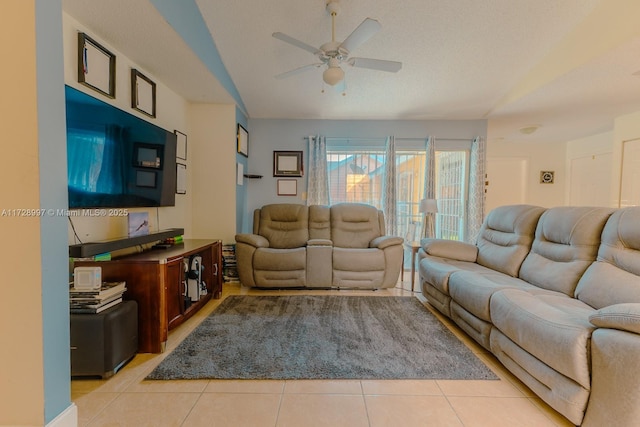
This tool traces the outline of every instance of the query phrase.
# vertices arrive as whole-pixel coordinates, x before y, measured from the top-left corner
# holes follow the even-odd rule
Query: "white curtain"
[[[481,137],[475,137],[471,144],[470,159],[469,193],[468,206],[467,229],[467,241],[471,243],[475,243],[480,229],[484,219],[485,199],[486,161],[486,146],[485,139]]]
[[[385,167],[383,185],[382,203],[385,220],[386,235],[398,236],[396,202],[397,198],[396,193],[396,166],[395,137],[393,136],[387,137],[385,159]]]
[[[326,140],[324,136],[309,136],[309,170],[307,180],[307,205],[330,205],[328,178],[328,174]]]
[[[429,136],[426,141],[425,148],[425,171],[424,192],[423,199],[435,199],[435,137]],[[421,236],[423,238],[428,237],[428,217],[428,215],[436,216],[433,214],[424,213]],[[431,220],[435,222],[435,218],[432,216]],[[429,236],[430,237],[436,237],[434,236]]]

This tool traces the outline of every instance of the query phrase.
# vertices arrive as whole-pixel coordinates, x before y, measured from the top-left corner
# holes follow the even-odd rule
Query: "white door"
[[[595,155],[571,159],[569,205],[574,206],[611,206],[612,201],[610,196],[611,186],[612,154],[609,153]]]
[[[635,140],[624,141],[623,146],[622,173],[621,180],[620,198],[619,203],[620,207],[631,206],[636,206],[640,205],[640,139],[633,139]]]
[[[505,205],[518,204],[525,204],[527,199],[526,188],[526,178],[528,170],[528,159],[523,157],[495,157],[487,159],[487,180],[488,184],[486,190],[485,212],[488,213],[494,208]]]

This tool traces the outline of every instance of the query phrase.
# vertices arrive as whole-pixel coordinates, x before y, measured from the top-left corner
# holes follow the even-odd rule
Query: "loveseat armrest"
[[[254,234],[245,233],[243,234],[236,234],[235,239],[236,243],[244,243],[252,246],[258,248],[265,248],[269,247],[269,241],[262,236]]]
[[[421,240],[421,245],[424,252],[429,255],[437,257],[469,262],[476,262],[478,253],[478,247],[474,245],[465,242],[442,239],[425,238]]]
[[[374,239],[369,243],[369,247],[372,248],[384,249],[391,246],[398,245],[402,245],[404,240],[403,238],[394,236],[381,236]]]
[[[598,310],[589,316],[589,321],[595,326],[602,328],[616,329],[640,334],[640,303],[622,303],[608,306]]]
[[[333,242],[331,240],[327,239],[311,239],[307,241],[307,246],[333,246]]]

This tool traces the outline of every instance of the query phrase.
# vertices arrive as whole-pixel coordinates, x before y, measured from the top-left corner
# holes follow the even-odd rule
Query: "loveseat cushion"
[[[545,209],[541,207],[528,205],[508,205],[495,208],[487,216],[481,227],[477,241],[478,250],[477,263],[497,271],[513,276],[517,276],[521,265],[530,249],[538,219]]]
[[[260,209],[259,218],[258,234],[266,238],[269,242],[269,247],[279,249],[304,247],[309,239],[308,218],[308,207],[304,205],[292,204],[273,204],[264,206]]]
[[[640,207],[631,207],[618,210],[611,215],[602,232],[601,243],[598,252],[597,261],[592,264],[581,278],[575,292],[577,298],[597,309],[621,303],[640,303]]]
[[[596,258],[603,228],[612,212],[611,208],[575,207],[557,207],[546,210],[539,219],[536,229],[535,236],[530,252],[522,264],[519,275],[524,280],[539,287],[560,292],[572,296],[581,276]]]
[[[572,379],[586,389],[590,389],[590,338],[595,326],[589,322],[588,318],[595,310],[586,304],[560,293],[533,295],[522,290],[506,289],[493,294],[490,305],[491,321],[503,334],[520,347],[556,371]]]
[[[377,249],[349,249],[334,247],[332,256],[333,274],[333,285],[340,287],[369,287],[374,288],[381,287],[383,283],[385,268],[385,260],[384,251]]]
[[[306,285],[306,248],[285,249],[261,248],[256,250],[253,257],[253,263],[255,282],[262,287],[302,287]]]
[[[344,203],[331,206],[331,217],[330,221],[331,227],[331,238],[335,247],[346,248],[368,248],[371,241],[376,238],[384,234],[380,227],[379,220],[379,210],[370,205],[350,203]]]

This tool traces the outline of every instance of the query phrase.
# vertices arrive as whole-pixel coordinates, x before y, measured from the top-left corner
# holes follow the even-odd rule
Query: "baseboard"
[[[71,405],[50,422],[46,424],[46,427],[78,427],[78,410],[76,405],[72,401]]]

